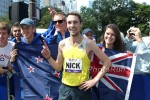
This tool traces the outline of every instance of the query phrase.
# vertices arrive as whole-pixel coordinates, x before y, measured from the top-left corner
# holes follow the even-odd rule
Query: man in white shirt
[[[9,25],[8,24],[4,22],[0,22],[0,100],[6,100],[7,95],[8,91],[4,91],[8,89],[4,89],[7,88],[6,77],[7,76],[3,73],[5,73],[9,70],[10,71],[12,69],[10,61],[10,52],[12,51],[13,47],[15,44],[16,43],[8,41],[9,36],[10,38],[10,33],[11,29]]]
[[[12,51],[13,47],[15,44],[16,43],[8,41],[8,39],[10,36],[10,30],[11,30],[9,25],[4,22],[1,22],[0,25],[0,74],[1,74],[7,70],[4,70],[11,67],[11,65],[9,61],[10,57],[10,52]]]

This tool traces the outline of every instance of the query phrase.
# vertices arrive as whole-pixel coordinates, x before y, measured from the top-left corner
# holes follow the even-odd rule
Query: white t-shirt
[[[15,44],[14,42],[8,41],[8,44],[4,47],[0,47],[0,67],[7,67],[8,66],[8,62],[10,58],[10,53],[12,50]]]

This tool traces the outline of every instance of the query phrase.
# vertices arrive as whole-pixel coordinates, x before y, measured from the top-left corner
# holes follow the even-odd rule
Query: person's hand
[[[142,37],[141,32],[139,28],[134,27],[132,28],[131,29],[130,35],[131,34],[133,39],[139,42],[142,41]]]
[[[86,91],[87,90],[91,88],[96,85],[97,81],[93,79],[91,80],[89,80],[81,83],[79,89]]]
[[[50,14],[52,17],[52,19],[57,12],[53,9],[49,7],[48,10]]]
[[[135,40],[139,42],[142,41],[142,37],[140,29],[135,27],[130,27],[132,28],[128,29],[127,34],[128,38],[133,38],[131,39]]]
[[[51,56],[50,50],[49,50],[48,46],[44,40],[43,41],[44,45],[43,46],[43,50],[42,48],[41,54],[47,59],[49,59]]]
[[[1,66],[0,67],[0,74],[4,73],[3,72],[3,70]]]
[[[8,71],[4,69],[0,66],[0,74],[2,74]]]
[[[128,38],[132,38],[132,35],[134,34],[130,34],[132,29],[133,28],[135,28],[133,27],[135,26],[131,27],[127,30],[127,36]]]
[[[126,53],[131,54],[133,54],[130,50],[126,50]]]
[[[127,32],[127,37],[130,38],[130,29],[128,29]]]
[[[10,62],[14,62],[16,60],[17,50],[19,49],[13,49],[10,53]]]

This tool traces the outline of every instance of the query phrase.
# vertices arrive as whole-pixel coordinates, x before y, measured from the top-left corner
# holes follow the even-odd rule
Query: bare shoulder
[[[64,39],[59,42],[59,48],[63,48],[64,47],[66,42],[68,38]]]
[[[93,48],[93,47],[97,46],[96,43],[92,40],[88,39],[87,44],[88,49],[89,48]]]

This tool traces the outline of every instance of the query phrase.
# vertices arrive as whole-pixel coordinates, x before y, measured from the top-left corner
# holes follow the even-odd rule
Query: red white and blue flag
[[[105,49],[99,45],[99,48],[106,53],[106,54],[110,59],[112,63],[110,68],[106,70],[108,71],[107,72],[104,76],[99,82],[93,89],[93,100],[128,100],[131,86],[132,79],[134,71],[135,65],[135,58],[133,61],[133,54],[124,53],[120,51],[116,51],[111,49]],[[91,68],[90,70],[92,78],[95,77],[100,70],[103,70],[102,67],[103,64],[102,63],[95,54],[92,59]]]
[[[21,84],[22,90],[16,92],[21,92],[21,99],[20,98],[16,98],[16,100],[53,100],[58,100],[59,92],[59,88],[61,84],[61,77],[62,77],[61,73],[55,71],[49,64],[46,59],[42,56],[41,52],[42,48],[42,45],[35,45],[21,44],[17,44],[16,47],[18,48],[18,52],[17,63],[21,73],[21,80],[22,80]],[[58,46],[56,45],[52,45],[48,48],[50,48],[51,52],[53,58],[56,59]],[[17,87],[20,88],[18,85]],[[19,89],[15,89],[17,90]]]

